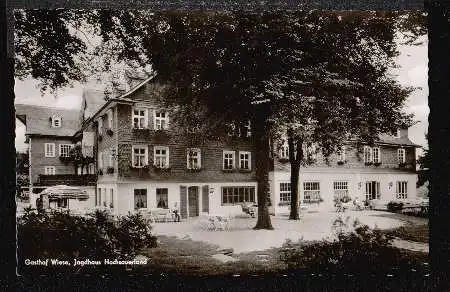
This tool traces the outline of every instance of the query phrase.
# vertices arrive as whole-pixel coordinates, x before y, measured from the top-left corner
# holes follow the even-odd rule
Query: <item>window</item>
[[[201,167],[201,153],[200,149],[196,148],[188,148],[187,151],[187,169],[200,169]]]
[[[147,128],[148,124],[148,113],[147,109],[139,109],[135,108],[134,110],[133,108],[133,113],[132,118],[133,116],[133,127],[136,129],[142,129]]]
[[[223,151],[223,169],[226,170],[231,170],[235,168],[235,157],[234,159],[235,152],[233,151]]]
[[[134,189],[134,209],[137,210],[141,208],[147,208],[147,189]]]
[[[287,143],[285,141],[280,148],[279,155],[280,158],[283,159],[289,159],[289,148]]]
[[[73,147],[73,145],[71,144],[60,144],[59,147],[59,153],[60,157],[69,157],[70,151]]]
[[[249,121],[245,124],[244,125],[245,133],[246,137],[251,137],[252,133],[251,132],[251,122]]]
[[[291,199],[291,186],[290,182],[282,182],[284,183],[280,183],[280,203],[290,203]]]
[[[110,199],[109,203],[110,202],[109,206],[110,208],[114,208],[114,190],[112,189],[110,189]]]
[[[169,147],[163,146],[155,146],[154,149],[154,164],[156,167],[163,168],[168,168],[169,166]]]
[[[368,146],[364,146],[364,163],[371,163],[372,161],[372,148]]]
[[[397,135],[394,137],[399,138],[401,137],[401,134],[400,129],[397,129],[396,134]]]
[[[334,198],[337,199],[341,199],[349,196],[348,189],[348,182],[346,181],[334,181],[333,184],[334,194]]]
[[[103,152],[99,151],[101,152],[98,152],[98,167],[99,169],[103,169],[104,162],[103,159]]]
[[[156,191],[156,196],[157,208],[163,208],[167,209],[168,207],[168,189],[166,188],[157,188]]]
[[[154,129],[156,130],[160,130],[167,129],[168,127],[168,113],[164,111],[155,111],[154,116]]]
[[[66,198],[63,198],[59,199],[55,202],[57,202],[57,207],[60,208],[67,208],[68,206],[68,199]]]
[[[320,197],[320,183],[318,182],[305,182],[303,183],[304,191],[304,202],[309,203],[319,201]]]
[[[52,127],[56,128],[61,127],[62,123],[62,118],[59,116],[53,116],[51,117]]]
[[[342,146],[338,149],[337,154],[337,158],[338,162],[344,162],[346,159],[346,151],[345,146]]]
[[[103,132],[103,119],[101,116],[98,120],[98,133],[100,136]]]
[[[241,187],[222,187],[222,204],[237,204],[247,202],[255,202],[255,187],[245,186]]]
[[[132,166],[136,168],[141,168],[147,165],[148,165],[148,147],[146,146],[132,146]]]
[[[381,161],[380,149],[379,147],[376,147],[372,148],[372,155],[373,163],[380,163]]]
[[[56,171],[55,172],[55,167],[53,166],[45,166],[44,170],[44,174],[47,175],[55,175]]]
[[[315,160],[317,157],[317,150],[315,145],[313,144],[308,146],[307,145],[306,150],[307,158],[313,160]]]
[[[407,199],[407,181],[397,181],[396,184],[396,198],[399,199]]]
[[[398,148],[398,162],[401,163],[405,163],[405,150],[404,148],[400,148],[399,150]]]
[[[380,182],[374,181],[367,181],[366,184],[366,200],[380,199]]]
[[[45,143],[45,157],[55,157],[55,143]]]
[[[109,109],[107,114],[108,120],[108,128],[111,129],[113,128],[113,112],[111,108],[110,111]]]
[[[243,170],[250,170],[251,168],[251,153],[249,152],[240,151],[239,154],[239,168]]]

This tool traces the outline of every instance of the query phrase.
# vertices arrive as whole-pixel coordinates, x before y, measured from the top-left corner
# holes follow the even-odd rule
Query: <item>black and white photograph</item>
[[[14,11],[16,167],[17,275],[119,275],[131,272],[141,274],[176,274],[186,276],[244,276],[268,273],[329,274],[356,279],[362,289],[369,278],[378,285],[369,288],[383,291],[386,279],[403,279],[409,287],[424,288],[423,277],[430,275],[428,226],[430,163],[428,140],[428,44],[427,13],[420,11],[332,11],[310,10],[250,11],[196,11],[20,9]]]

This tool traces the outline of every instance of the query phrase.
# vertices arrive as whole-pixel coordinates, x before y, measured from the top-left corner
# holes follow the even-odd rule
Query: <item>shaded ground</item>
[[[297,241],[301,239],[307,241],[327,239],[333,238],[332,225],[335,220],[340,217],[344,219],[348,217],[350,223],[356,219],[372,228],[390,229],[399,227],[406,223],[397,218],[389,218],[388,212],[378,211],[348,211],[344,213],[329,212],[307,213],[302,213],[302,217],[300,221],[288,220],[288,216],[272,216],[271,219],[274,230],[255,230],[251,229],[256,225],[256,218],[235,218],[232,222],[229,231],[209,231],[201,228],[198,219],[176,223],[158,223],[154,224],[154,230],[157,236],[163,235],[168,236],[174,236],[180,239],[188,237],[195,241],[200,241],[219,246],[222,248],[232,248],[235,254],[266,250],[272,248],[280,248],[286,240]],[[377,216],[381,214],[386,214],[386,216]]]
[[[429,243],[429,231],[428,220],[427,218],[423,218],[394,213],[387,213],[385,214],[380,214],[377,216],[390,218],[402,221],[404,223],[401,227],[387,229],[385,232],[391,234],[396,237],[403,240],[421,243]]]

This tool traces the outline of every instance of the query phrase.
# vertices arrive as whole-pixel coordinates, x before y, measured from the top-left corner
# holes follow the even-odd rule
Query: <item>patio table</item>
[[[210,214],[207,216],[210,223],[211,228],[214,230],[229,230],[230,226],[230,216],[218,214]]]

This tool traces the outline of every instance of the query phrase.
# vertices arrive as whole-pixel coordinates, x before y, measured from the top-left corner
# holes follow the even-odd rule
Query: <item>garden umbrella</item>
[[[69,186],[65,185],[58,185],[47,188],[40,193],[42,195],[46,195],[50,198],[67,199],[71,199],[86,200],[90,197],[89,196],[86,191],[78,187]]]

